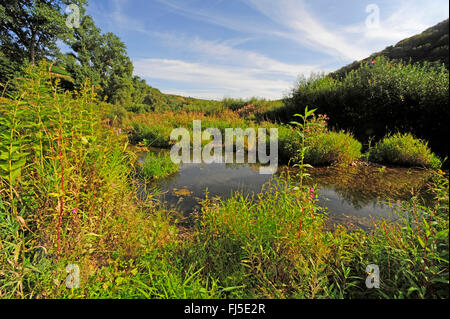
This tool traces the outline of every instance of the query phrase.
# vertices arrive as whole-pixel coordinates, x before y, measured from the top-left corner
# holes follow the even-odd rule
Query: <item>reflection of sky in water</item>
[[[345,198],[336,192],[334,188],[319,185],[319,197],[318,204],[323,207],[327,208],[330,217],[332,218],[337,215],[351,215],[360,218],[366,218],[371,216],[375,218],[390,218],[392,214],[392,208],[390,208],[387,201],[375,199],[366,204],[362,204],[355,205],[353,201]]]
[[[195,208],[199,208],[199,201],[204,198],[207,188],[210,199],[217,196],[223,199],[229,198],[235,190],[247,195],[251,195],[260,192],[264,184],[277,175],[259,175],[259,166],[255,164],[233,164],[217,163],[207,164],[181,164],[179,172],[164,180],[158,182],[153,185],[163,192],[161,196],[162,201],[170,207],[176,208],[186,214],[190,214]],[[313,177],[311,184],[317,183],[319,190],[318,205],[327,208],[328,214],[332,221],[338,223],[346,223],[346,220],[351,220],[353,224],[364,228],[371,225],[371,217],[391,219],[393,210],[387,205],[389,190],[385,194],[381,191],[374,192],[374,185],[385,185],[381,183],[369,182],[375,178],[379,178],[374,167],[370,170],[365,169],[357,172],[363,176],[363,182],[355,188],[355,183],[342,183],[342,177],[355,178],[355,171],[343,172],[341,168],[333,180],[332,170],[326,182],[319,177]],[[406,169],[397,169],[396,173],[405,175]]]

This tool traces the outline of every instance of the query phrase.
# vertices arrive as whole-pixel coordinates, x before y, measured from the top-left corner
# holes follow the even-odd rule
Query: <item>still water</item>
[[[399,201],[408,200],[425,185],[429,172],[421,169],[395,168],[380,168],[363,166],[342,168],[336,167],[316,168],[307,170],[311,177],[306,183],[315,187],[318,194],[318,204],[327,210],[330,225],[342,224],[350,228],[360,228],[367,229],[371,227],[373,219],[395,219],[393,212]],[[159,198],[165,207],[174,208],[182,212],[187,216],[195,210],[200,210],[200,203],[207,191],[210,198],[217,197],[227,199],[236,191],[250,196],[261,191],[264,184],[282,178],[280,173],[288,168],[280,167],[277,173],[270,175],[259,175],[259,164],[228,164],[222,163],[204,164],[180,164],[179,172],[165,179],[155,182],[149,185],[151,189],[157,189],[160,193]],[[290,168],[290,174],[295,177],[296,172]],[[146,155],[140,155],[140,161],[144,159]]]

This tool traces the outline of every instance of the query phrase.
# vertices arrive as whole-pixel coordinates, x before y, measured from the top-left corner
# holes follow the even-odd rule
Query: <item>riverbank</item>
[[[273,186],[251,198],[238,193],[223,201],[204,197],[194,228],[187,232],[177,226],[182,217],[178,211],[160,208],[153,192],[138,197],[136,154],[130,151],[126,128],[107,118],[109,106],[96,100],[92,87],[88,85],[76,96],[58,91],[57,84],[44,67],[31,69],[21,85],[16,99],[1,99],[0,104],[1,125],[9,134],[2,134],[0,165],[2,171],[0,200],[0,298],[405,298],[448,298],[448,176],[437,170],[426,184],[432,195],[432,205],[425,206],[415,198],[403,203],[397,210],[402,223],[383,221],[376,222],[372,231],[351,231],[338,227],[332,231],[325,229],[326,212],[317,204],[317,192],[305,183],[298,185],[291,177],[277,187]],[[380,289],[368,289],[365,284],[366,266],[375,263],[380,269]],[[79,287],[72,285],[78,273],[69,274],[66,270],[70,264],[70,269],[79,269]]]

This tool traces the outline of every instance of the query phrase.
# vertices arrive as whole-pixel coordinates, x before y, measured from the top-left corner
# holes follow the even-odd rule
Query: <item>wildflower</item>
[[[77,209],[77,207],[73,209],[72,212],[73,214],[77,214],[78,207]]]
[[[312,186],[309,191],[310,191],[310,196],[313,200],[315,196],[314,189]]]

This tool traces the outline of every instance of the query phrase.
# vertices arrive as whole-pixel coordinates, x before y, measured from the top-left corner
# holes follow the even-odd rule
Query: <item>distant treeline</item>
[[[294,113],[302,113],[306,105],[318,108],[318,113],[329,115],[331,125],[338,129],[350,130],[359,140],[367,143],[371,137],[378,139],[389,133],[402,132],[409,132],[420,138],[427,140],[434,151],[443,156],[448,156],[449,78],[449,71],[443,64],[427,63],[406,64],[398,62],[393,62],[383,57],[378,57],[373,64],[363,63],[360,68],[350,71],[341,79],[336,79],[331,75],[314,75],[309,78],[301,78],[297,86],[285,100],[285,107],[273,110],[266,115],[272,119],[285,122],[292,121]]]

